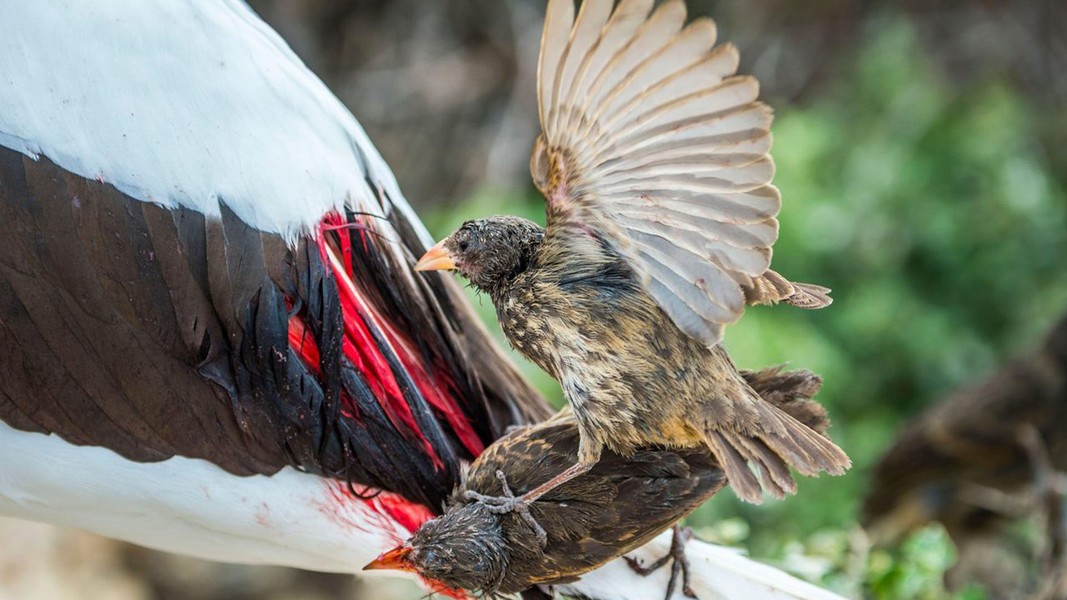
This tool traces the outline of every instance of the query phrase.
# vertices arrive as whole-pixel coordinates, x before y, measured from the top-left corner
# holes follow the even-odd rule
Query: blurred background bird
[[[643,448],[627,458],[609,451],[590,471],[545,493],[530,506],[532,516],[547,534],[547,541],[539,539],[536,527],[515,513],[495,514],[481,501],[471,501],[466,492],[502,496],[505,484],[513,494],[524,494],[575,460],[579,450],[579,429],[569,407],[546,422],[511,433],[487,448],[472,465],[466,479],[455,491],[443,516],[424,523],[406,543],[379,556],[368,568],[413,570],[428,580],[489,595],[521,592],[532,586],[567,583],[610,560],[636,549],[687,515],[726,485],[726,477],[712,455],[702,449]],[[775,368],[741,374],[761,397],[822,435],[830,424],[824,408],[812,399],[821,386],[821,379],[807,371],[785,371]],[[757,588],[729,588],[712,581],[701,581],[703,593],[749,597]],[[666,590],[666,598],[672,599],[682,565],[677,564]],[[689,589],[689,573],[685,569],[684,588]],[[499,474],[508,473],[506,484]]]
[[[690,14],[715,17],[721,37],[738,45],[742,71],[761,80],[761,96],[775,108],[775,183],[786,193],[774,269],[835,288],[832,311],[751,308],[728,332],[730,351],[739,366],[781,364],[810,369],[827,378],[819,398],[834,418],[834,437],[856,463],[849,477],[800,479],[798,499],[752,507],[721,493],[687,518],[700,536],[737,547],[852,598],[945,598],[941,573],[956,560],[954,546],[938,525],[919,530],[894,552],[860,552],[854,531],[870,468],[907,421],[957,387],[974,385],[1004,361],[1031,348],[1067,304],[1067,275],[1060,258],[1067,253],[1067,123],[1062,108],[1067,100],[1067,52],[1062,51],[1067,20],[1064,3],[1041,0],[844,0],[816,4],[802,0],[689,0]],[[537,135],[536,64],[545,0],[250,0],[252,7],[356,116],[399,180],[405,196],[437,240],[471,218],[503,212],[543,220],[544,200],[529,181],[529,141]],[[0,545],[0,595],[9,598],[246,598],[418,598],[426,592],[405,581],[210,562],[144,549],[80,531],[0,518],[0,537],[20,543]],[[522,359],[515,364],[558,409],[563,398],[556,382]],[[472,304],[501,343],[492,303],[476,300]],[[56,46],[61,36],[45,35],[41,41]]]
[[[1024,594],[1038,572],[1026,566],[1034,554],[1033,548],[1020,554],[1007,537],[1010,522],[1039,514],[1045,508],[1040,497],[1042,480],[1056,475],[1041,472],[1042,467],[1060,471],[1067,468],[1067,315],[1057,322],[1036,350],[1008,363],[979,384],[960,389],[907,425],[876,465],[863,507],[863,523],[876,543],[900,543],[906,535],[933,521],[943,526],[959,551],[959,560],[948,581],[957,589],[976,581],[996,598],[1017,597]],[[1044,467],[1027,447],[1025,435],[1034,430],[1043,452],[1047,453],[1051,464]],[[1051,535],[1062,544],[1063,532]]]
[[[740,375],[721,343],[724,326],[737,320],[747,304],[784,304],[819,309],[831,303],[825,287],[792,283],[769,268],[782,197],[770,182],[775,168],[769,154],[771,110],[758,100],[758,83],[751,77],[735,76],[739,58],[732,44],[716,46],[716,25],[708,18],[686,24],[685,2],[674,0],[653,7],[652,0],[586,0],[576,15],[573,0],[549,1],[537,74],[541,133],[534,143],[530,169],[535,183],[546,199],[547,227],[516,217],[492,217],[466,223],[421,257],[417,270],[455,269],[492,299],[509,344],[560,382],[577,421],[582,440],[577,462],[520,498],[489,499],[501,510],[520,510],[546,492],[593,467],[604,448],[627,456],[641,446],[706,447],[715,455],[739,498],[762,503],[764,489],[779,498],[796,491],[790,467],[806,475],[842,474],[851,464],[843,451],[790,416],[761,401]]]

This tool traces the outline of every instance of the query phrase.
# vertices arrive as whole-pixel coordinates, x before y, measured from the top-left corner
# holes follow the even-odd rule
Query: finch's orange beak
[[[418,261],[415,266],[415,271],[452,270],[457,267],[451,255],[445,247],[446,239],[439,242],[427,251]]]
[[[407,559],[408,555],[413,551],[410,547],[403,545],[383,553],[370,563],[363,567],[363,570],[386,570],[391,569],[411,572],[415,572],[415,568]]]

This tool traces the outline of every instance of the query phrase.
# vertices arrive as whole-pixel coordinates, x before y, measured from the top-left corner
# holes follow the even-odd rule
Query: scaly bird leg
[[[510,488],[505,474],[500,470],[496,470],[496,476],[502,486],[503,496],[499,497],[489,496],[468,490],[465,494],[466,498],[475,500],[486,505],[490,512],[497,514],[505,514],[509,512],[515,512],[532,528],[542,548],[547,544],[547,534],[533,516],[530,510],[530,501],[525,501],[523,497],[516,497]]]
[[[547,545],[547,534],[530,512],[530,506],[545,494],[557,487],[589,471],[596,463],[600,456],[590,461],[580,461],[562,472],[543,484],[518,497],[514,495],[507,482],[506,475],[501,471],[497,471],[497,477],[502,483],[503,496],[490,496],[469,490],[465,494],[465,498],[485,504],[491,512],[498,514],[505,514],[514,511],[533,529],[542,548]]]
[[[666,591],[666,600],[670,600],[674,593],[679,573],[682,577],[682,591],[688,598],[697,598],[690,585],[689,561],[685,553],[685,545],[692,537],[692,530],[687,527],[682,527],[675,525],[673,529],[673,534],[671,548],[667,554],[647,566],[642,566],[637,559],[628,556],[624,557],[631,569],[642,576],[647,576],[665,565],[668,561],[672,561],[670,577]]]

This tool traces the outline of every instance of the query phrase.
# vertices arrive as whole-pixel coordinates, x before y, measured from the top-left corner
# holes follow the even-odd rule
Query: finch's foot
[[[496,475],[502,486],[503,496],[490,496],[469,490],[464,494],[467,499],[474,500],[483,504],[494,514],[505,514],[511,512],[517,513],[534,532],[542,548],[547,545],[547,533],[533,516],[530,510],[531,500],[524,496],[516,497],[507,482],[506,477],[502,470],[497,470]]]
[[[682,592],[689,598],[697,598],[690,585],[689,561],[685,553],[685,548],[687,541],[693,537],[691,528],[676,525],[673,529],[673,535],[671,547],[668,553],[654,562],[646,566],[642,566],[639,561],[628,556],[623,556],[631,568],[641,576],[647,576],[662,567],[671,560],[671,573],[666,592],[665,600],[670,600],[674,593],[680,573],[682,582]]]

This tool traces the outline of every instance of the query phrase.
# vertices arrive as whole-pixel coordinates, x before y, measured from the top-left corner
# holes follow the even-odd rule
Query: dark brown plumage
[[[410,255],[423,249],[410,223],[394,210],[395,221],[327,231],[324,237],[332,248],[347,247],[355,280],[383,323],[418,347],[420,354],[406,354],[377,329],[383,325],[361,318],[373,331],[360,349],[366,365],[353,365],[343,352],[344,320],[337,280],[324,266],[322,254],[311,238],[289,247],[281,236],[256,230],[224,207],[218,219],[184,208],[170,209],[129,197],[111,185],[73,175],[46,158],[35,160],[0,146],[0,376],[0,420],[17,429],[54,434],[74,444],[105,447],[133,461],[152,462],[178,456],[206,459],[236,475],[272,474],[287,465],[399,493],[436,508],[458,480],[461,462],[475,455],[461,443],[458,426],[466,425],[481,445],[491,443],[509,424],[530,422],[549,414],[548,407],[505,361],[451,282],[404,278]],[[395,398],[379,378],[415,379],[423,363],[431,369],[437,386],[458,403],[455,422],[440,414],[418,385],[395,386]],[[302,342],[291,348],[290,326],[295,317],[306,323]],[[414,415],[409,425],[391,415],[397,402]],[[298,353],[303,346],[317,349],[310,363]]]
[[[1035,469],[1019,437],[1025,428],[1035,427],[1048,451],[1055,469],[1067,469],[1067,317],[1063,317],[1036,351],[1009,363],[976,387],[957,391],[908,425],[876,465],[863,508],[863,522],[877,543],[892,543],[929,522],[941,522],[962,555],[986,555],[1008,519],[1002,512],[983,505],[981,498],[988,497],[987,489],[1012,495],[1025,490],[1035,481]]]
[[[401,568],[415,571],[424,577],[449,587],[489,593],[515,593],[535,585],[567,582],[648,542],[719,491],[727,481],[713,456],[704,449],[640,449],[627,458],[608,451],[590,471],[550,491],[530,505],[531,514],[547,533],[548,544],[543,546],[534,527],[516,513],[498,514],[484,503],[470,500],[466,492],[500,496],[505,491],[496,473],[508,472],[508,485],[515,494],[526,493],[575,460],[579,445],[579,429],[568,408],[547,422],[511,433],[488,448],[473,464],[465,482],[455,491],[445,515],[424,524],[408,542],[372,563],[373,568]],[[822,384],[818,377],[806,371],[782,372],[775,368],[743,375],[765,399],[811,427],[823,432],[828,423],[823,407],[810,400]]]
[[[698,20],[683,28],[686,7],[678,0],[663,3],[653,12],[651,0],[586,0],[576,17],[572,0],[550,1],[541,48],[538,91],[542,130],[530,158],[532,178],[547,200],[547,228],[510,216],[469,222],[428,252],[418,264],[421,270],[454,268],[492,298],[503,330],[511,345],[559,381],[578,422],[581,440],[577,463],[524,498],[525,502],[593,466],[604,448],[625,456],[646,445],[711,448],[740,498],[758,504],[765,489],[778,498],[796,491],[790,467],[805,475],[842,474],[851,464],[843,450],[765,402],[746,384],[720,342],[724,326],[738,319],[747,304],[787,303],[804,308],[820,308],[831,302],[824,287],[792,283],[769,268],[781,196],[771,183],[770,110],[756,100],[758,85],[752,78],[734,76],[738,56],[730,45],[714,47],[715,27],[710,20]],[[517,505],[502,499],[500,508]]]

